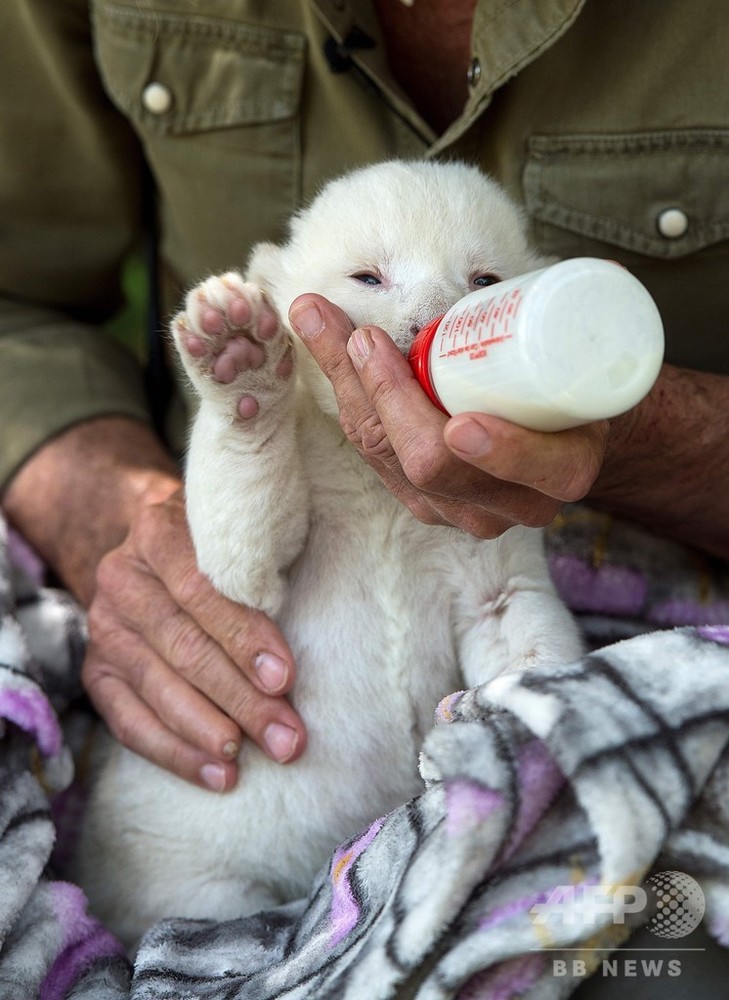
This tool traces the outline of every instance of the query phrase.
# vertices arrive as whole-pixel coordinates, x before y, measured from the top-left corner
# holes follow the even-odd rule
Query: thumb
[[[289,308],[289,320],[293,330],[307,347],[325,372],[331,364],[341,360],[342,351],[354,328],[353,324],[344,311],[321,295],[309,293],[296,297]]]
[[[575,502],[587,494],[598,474],[603,461],[608,429],[607,420],[576,428],[550,433],[529,430],[512,423],[481,413],[464,413],[451,417],[444,429],[444,443],[457,456],[498,479],[532,488],[545,495],[564,502]]]

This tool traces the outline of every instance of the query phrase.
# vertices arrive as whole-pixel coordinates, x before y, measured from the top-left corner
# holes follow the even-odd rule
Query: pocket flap
[[[682,257],[729,237],[729,131],[708,129],[605,135],[532,136],[528,143],[528,157],[524,178],[526,204],[531,215],[541,222],[646,255],[664,259]]]
[[[96,46],[99,62],[110,97],[138,126],[160,133],[180,134],[203,130],[275,121],[294,116],[299,103],[304,69],[305,38],[297,33],[257,27],[223,19],[162,13],[98,1],[95,5]],[[158,99],[154,104],[147,98],[153,85]]]

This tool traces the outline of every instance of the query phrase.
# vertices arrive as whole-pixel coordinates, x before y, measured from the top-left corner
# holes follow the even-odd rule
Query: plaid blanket
[[[223,923],[169,920],[150,929],[132,965],[116,940],[88,913],[84,894],[61,876],[80,806],[72,775],[71,746],[82,755],[90,714],[76,706],[85,636],[83,615],[66,594],[46,588],[31,554],[0,525],[0,999],[194,1000],[385,1000],[389,998],[484,1000],[567,997],[579,983],[574,956],[589,973],[645,920],[658,936],[678,938],[702,918],[718,942],[729,944],[729,596],[725,570],[634,528],[575,507],[553,526],[548,538],[552,571],[563,595],[580,616],[593,649],[579,662],[496,679],[481,689],[453,694],[441,704],[421,755],[422,793],[340,846],[320,872],[307,898],[256,916]],[[658,858],[668,873],[674,911],[659,909],[667,896],[651,871]]]

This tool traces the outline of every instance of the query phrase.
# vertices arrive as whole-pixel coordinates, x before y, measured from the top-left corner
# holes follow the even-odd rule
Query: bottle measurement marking
[[[487,356],[489,348],[494,345],[502,343],[512,338],[513,334],[505,334],[505,335],[483,339],[478,341],[451,348],[445,351],[440,351],[439,358],[456,357],[464,354],[468,354],[470,360],[476,360]]]
[[[438,355],[441,359],[468,355],[468,360],[477,360],[487,356],[489,347],[505,342],[513,337],[516,318],[522,300],[522,288],[517,287],[484,303],[480,303],[471,309],[445,321],[442,329]]]

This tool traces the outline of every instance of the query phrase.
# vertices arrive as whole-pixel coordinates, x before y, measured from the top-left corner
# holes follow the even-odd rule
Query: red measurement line
[[[493,345],[504,342],[512,338],[513,334],[506,334],[501,336],[491,338],[449,349],[446,353],[441,353],[440,357],[453,357],[468,353],[471,357],[478,358],[486,356],[489,348]]]

